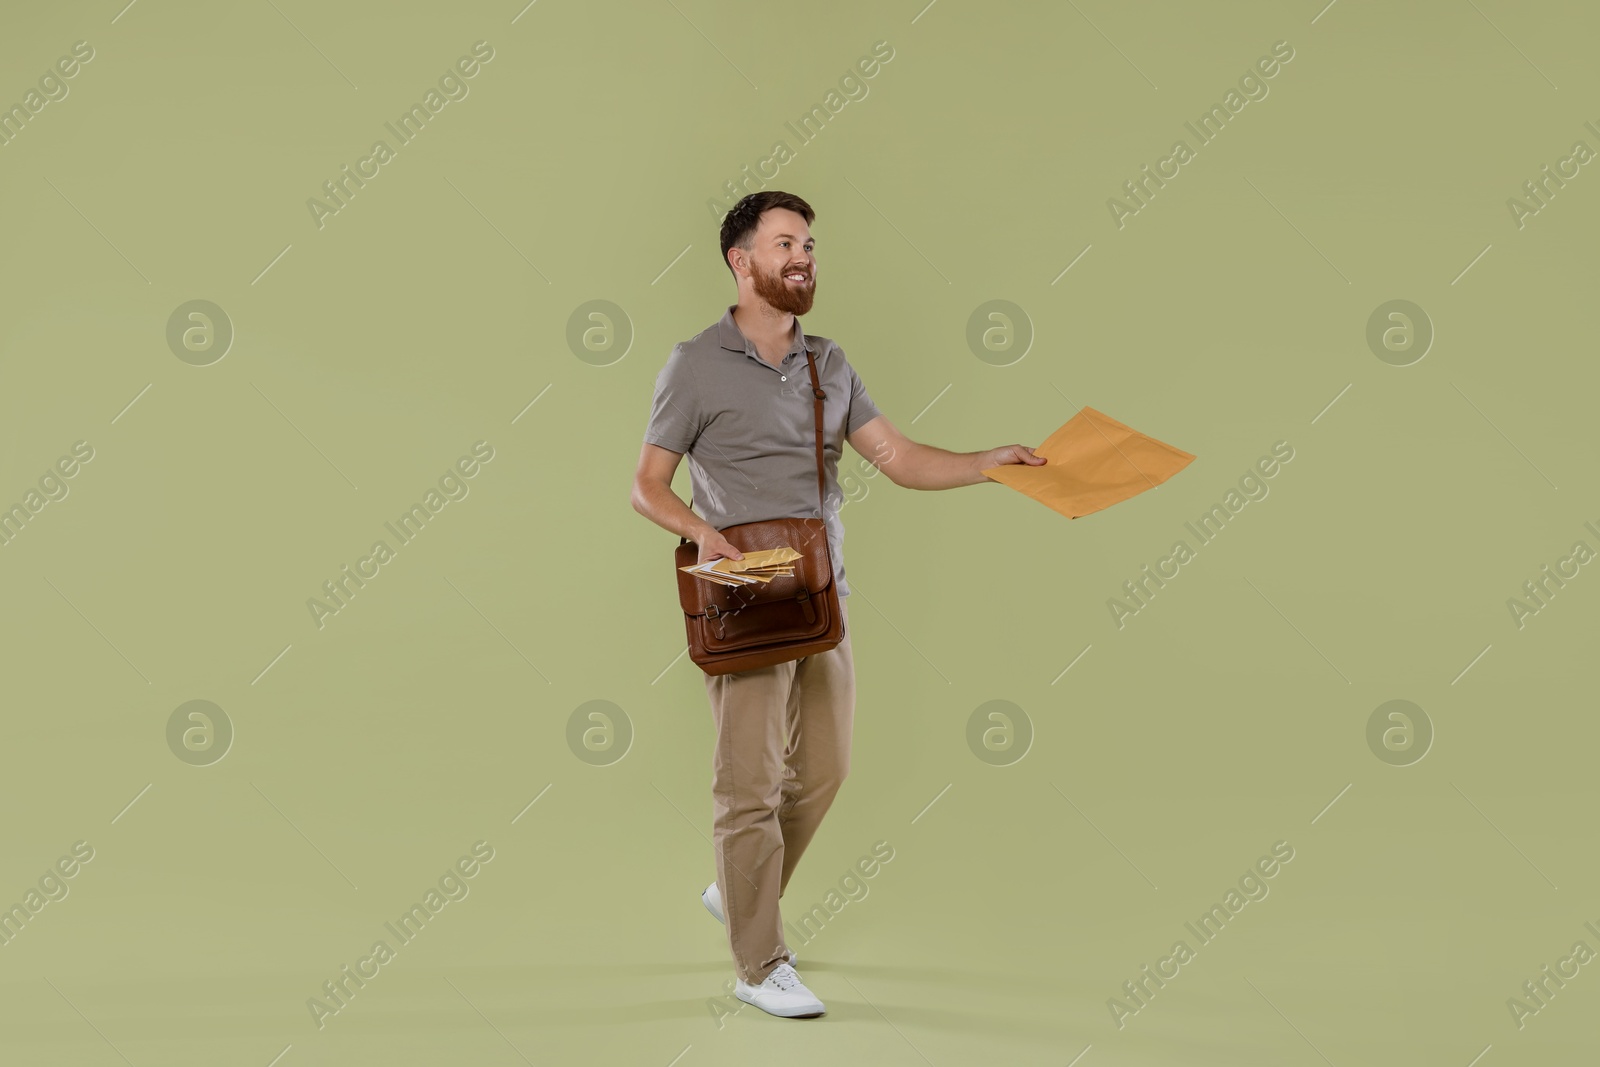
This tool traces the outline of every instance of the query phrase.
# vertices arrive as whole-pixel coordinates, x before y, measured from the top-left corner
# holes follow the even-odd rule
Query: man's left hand
[[[981,455],[979,470],[1008,464],[1021,463],[1035,466],[1045,464],[1046,457],[1035,455],[1032,448],[1018,444],[1013,444],[992,449]],[[985,480],[994,481],[992,477],[984,475]]]

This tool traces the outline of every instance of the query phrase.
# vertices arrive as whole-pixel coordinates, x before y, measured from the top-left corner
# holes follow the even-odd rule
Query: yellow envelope
[[[720,584],[738,586],[754,583],[766,584],[778,577],[794,577],[794,567],[788,562],[800,558],[800,554],[788,546],[774,549],[751,551],[738,561],[725,557],[710,561],[706,565],[694,564],[680,567],[681,570]]]
[[[1028,496],[1072,519],[1101,510],[1165,482],[1195,459],[1195,455],[1156,440],[1092,408],[1084,407],[1033,451],[1047,460],[1044,465],[1008,464],[982,469],[982,473]]]
[[[694,571],[695,576],[719,584],[730,586],[741,586],[747,584],[745,581],[729,579],[716,576],[714,573],[703,571]],[[685,567],[679,570],[689,571],[692,569]]]
[[[732,572],[736,572],[758,568],[776,567],[799,558],[801,554],[790,546],[742,553],[742,559],[735,560],[724,557],[716,561],[717,569]]]

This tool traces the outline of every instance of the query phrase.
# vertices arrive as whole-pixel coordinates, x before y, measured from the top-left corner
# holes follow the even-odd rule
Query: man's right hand
[[[697,539],[699,550],[697,563],[702,563],[719,558],[742,559],[744,555],[715,529],[709,529],[701,538]]]

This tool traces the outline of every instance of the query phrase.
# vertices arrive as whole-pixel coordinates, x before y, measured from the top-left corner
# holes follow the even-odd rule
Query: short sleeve
[[[644,437],[645,442],[680,453],[688,452],[703,428],[702,410],[694,375],[689,363],[689,358],[681,347],[675,347],[657,376],[651,410]]]
[[[880,415],[880,411],[870,396],[855,369],[846,360],[846,365],[850,386],[850,399],[845,432],[847,437],[864,425]]]

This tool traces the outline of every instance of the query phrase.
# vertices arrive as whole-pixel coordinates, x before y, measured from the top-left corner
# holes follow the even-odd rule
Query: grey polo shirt
[[[797,317],[792,347],[777,367],[763,359],[740,331],[733,317],[731,305],[718,323],[675,346],[658,376],[644,441],[689,456],[693,508],[715,528],[781,517],[817,517],[820,506],[816,469],[815,405],[804,352],[810,349],[825,396],[823,418],[825,523],[839,596],[849,596],[843,561],[843,526],[838,514],[843,498],[837,482],[837,466],[847,436],[881,414],[840,347],[830,338],[804,334]]]

